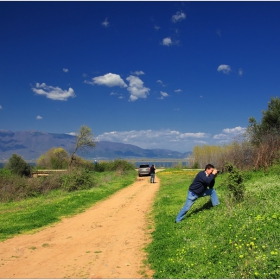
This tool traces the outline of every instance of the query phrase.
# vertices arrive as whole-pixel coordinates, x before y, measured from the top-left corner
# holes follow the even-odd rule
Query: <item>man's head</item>
[[[207,164],[205,167],[205,171],[207,174],[208,175],[212,174],[212,173],[215,169],[215,167],[211,164]]]

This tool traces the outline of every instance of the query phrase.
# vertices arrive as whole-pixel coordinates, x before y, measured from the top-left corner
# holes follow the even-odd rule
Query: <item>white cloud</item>
[[[235,138],[240,135],[244,134],[247,128],[238,126],[234,128],[226,128],[222,130],[222,133],[217,134],[213,136],[213,139],[216,140],[220,140],[220,142],[227,143],[225,142],[230,142]]]
[[[177,93],[179,92],[182,92],[182,90],[180,89],[178,89],[176,90],[173,91]]]
[[[74,90],[70,87],[67,92],[67,90],[62,90],[62,89],[58,87],[48,86],[44,83],[41,84],[37,83],[36,84],[35,88],[32,88],[33,92],[40,95],[44,95],[48,98],[53,100],[66,101],[67,101],[67,99],[71,97],[75,97],[75,95]]]
[[[92,81],[86,81],[84,82],[92,85],[96,84],[98,85],[102,85],[110,87],[118,86],[121,87],[127,87],[126,83],[123,80],[118,74],[108,73],[109,74],[105,74],[105,75],[92,78]]]
[[[223,129],[221,133],[213,136],[211,134],[203,132],[183,132],[175,130],[166,129],[158,130],[150,130],[152,129],[144,130],[118,131],[106,132],[100,135],[95,138],[96,141],[107,141],[116,142],[135,145],[142,148],[147,149],[153,149],[157,148],[166,149],[182,152],[192,151],[194,146],[199,145],[218,145],[231,142],[236,136],[245,131],[245,129],[239,126],[234,128],[227,128]]]
[[[131,75],[125,79],[129,82],[129,85],[127,89],[130,93],[130,97],[129,100],[131,101],[135,101],[140,98],[147,98],[147,96],[149,93],[150,89],[145,87],[143,81],[138,77]]]
[[[169,96],[168,93],[161,91],[160,90],[161,97],[158,99],[164,99],[164,98]]]
[[[166,37],[168,38],[164,38],[162,41],[162,44],[165,46],[169,46],[173,44],[171,38],[170,37]]]
[[[42,118],[39,114],[36,118],[37,120],[41,120]]]
[[[218,72],[222,72],[226,74],[227,74],[231,71],[231,67],[228,65],[220,65],[217,69]]]
[[[134,71],[136,72],[133,72],[131,73],[138,76],[146,74],[142,71]]]
[[[107,17],[102,23],[102,24],[104,27],[108,27],[110,24],[108,21]]]
[[[221,134],[217,134],[213,136],[213,139],[218,139],[216,140],[223,139],[228,139],[228,135],[227,134],[219,133]]]
[[[238,126],[234,128],[228,128],[222,130],[224,131],[222,132],[231,134],[244,133],[246,129],[247,128]]]
[[[176,22],[184,20],[186,18],[186,14],[182,12],[177,12],[174,16],[173,14],[171,21],[172,19],[172,22],[176,23]]]
[[[69,69],[65,68],[63,68],[63,72],[65,72],[65,73],[69,72]]]
[[[2,107],[0,104],[0,109],[1,111]]]
[[[65,134],[75,136],[77,135],[77,132],[72,132],[68,133]]]
[[[183,152],[191,151],[193,147],[197,141],[202,141],[209,138],[209,134],[198,132],[200,133],[183,133],[179,131],[173,130],[152,130],[142,130],[138,131],[134,130],[128,131],[117,131],[107,132],[100,135],[96,137],[96,141],[109,141],[135,145],[142,148],[147,149],[160,148],[164,149],[168,149],[176,151]]]

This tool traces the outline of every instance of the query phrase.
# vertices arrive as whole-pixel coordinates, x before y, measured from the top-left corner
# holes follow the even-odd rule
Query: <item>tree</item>
[[[261,143],[263,137],[269,134],[277,136],[280,136],[280,100],[277,96],[276,98],[271,98],[270,103],[269,101],[267,110],[263,110],[262,113],[263,115],[260,123],[257,123],[256,119],[253,117],[249,118],[249,126],[247,130],[249,136],[251,141],[255,144],[257,145]]]
[[[248,137],[250,142],[254,145],[255,149],[255,161],[254,166],[257,168],[262,167],[266,167],[270,166],[273,162],[279,158],[280,144],[280,100],[277,96],[276,98],[272,98],[268,104],[267,110],[263,110],[262,113],[263,115],[261,121],[258,123],[253,116],[249,120],[249,125],[247,129]]]
[[[37,161],[37,165],[42,167],[56,169],[62,169],[67,167],[70,159],[68,152],[63,148],[61,147],[57,147],[59,148],[52,148],[45,153],[46,154],[41,155]]]
[[[93,139],[93,134],[90,128],[86,126],[82,125],[79,131],[76,135],[76,138],[75,147],[71,155],[70,160],[70,166],[72,166],[72,164],[75,159],[75,154],[76,154],[78,150],[84,151],[88,149],[93,148],[95,147],[95,143]]]
[[[13,154],[10,158],[8,162],[5,167],[7,169],[11,170],[12,173],[22,176],[30,176],[31,172],[31,167],[25,162],[23,158],[16,154]]]

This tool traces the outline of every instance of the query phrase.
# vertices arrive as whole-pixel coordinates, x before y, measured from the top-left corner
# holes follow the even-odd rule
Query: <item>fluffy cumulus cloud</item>
[[[181,21],[185,19],[186,18],[186,14],[182,12],[177,12],[176,14],[172,16],[171,21],[175,23],[179,21]]]
[[[2,107],[0,104],[0,109],[1,111]]]
[[[63,72],[65,72],[65,73],[69,72],[69,69],[65,68],[63,68]]]
[[[40,84],[41,83],[36,83],[36,86],[32,88],[32,91],[37,94],[40,95],[44,95],[48,98],[53,100],[66,101],[67,101],[68,98],[73,97],[71,98],[75,97],[75,95],[74,91],[71,87],[67,90],[62,90],[61,88],[57,87],[49,86],[44,83]]]
[[[127,87],[126,83],[123,80],[118,74],[109,73],[102,76],[99,76],[92,78],[92,81],[86,81],[84,82],[89,84],[96,85],[94,84],[101,85],[102,85],[110,87],[116,87],[114,86],[123,87]]]
[[[230,134],[235,134],[244,133],[246,129],[246,128],[238,126],[238,127],[233,128],[229,128],[223,129],[223,132]]]
[[[129,82],[129,85],[127,89],[129,91],[130,95],[129,101],[135,101],[140,98],[147,98],[147,96],[149,93],[150,89],[146,87],[144,87],[144,83],[143,82],[140,78],[132,75],[131,75],[125,79]]]
[[[226,128],[222,130],[222,132],[213,136],[213,139],[217,140],[221,143],[231,142],[233,140],[237,137],[244,134],[247,128],[238,126],[234,128]]]
[[[167,46],[171,46],[173,44],[171,38],[169,37],[165,38],[162,40],[162,45]]]
[[[41,120],[42,118],[39,114],[36,118],[37,120]]]
[[[85,83],[93,85],[97,84],[98,85],[103,85],[109,87],[113,87],[118,86],[116,87],[126,88],[130,94],[129,101],[135,101],[141,98],[147,98],[148,95],[150,90],[149,88],[145,87],[143,81],[137,76],[145,74],[143,71],[137,71],[133,73],[136,75],[131,75],[126,78],[127,82],[128,80],[128,86],[124,81],[120,76],[121,75],[111,73],[105,74],[105,75],[92,78],[92,81],[85,81]],[[116,93],[112,91],[110,95],[116,95]],[[121,99],[125,98],[121,95],[120,99]]]
[[[229,65],[225,65],[223,64],[221,65],[217,68],[218,73],[219,72],[222,72],[226,74],[229,74],[231,70],[231,67]]]

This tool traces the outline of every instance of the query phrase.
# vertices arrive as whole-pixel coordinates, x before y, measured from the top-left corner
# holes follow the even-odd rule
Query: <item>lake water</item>
[[[152,165],[153,163],[157,168],[162,167],[167,168],[175,166],[179,164],[182,164],[183,167],[187,167],[188,166],[188,162],[186,161],[182,161],[180,160],[176,161],[177,160],[170,161],[165,161],[149,160],[147,161],[129,161],[132,162],[135,166],[135,168],[138,168],[140,164],[148,164]],[[6,163],[0,163],[0,168],[3,168],[5,164]],[[34,166],[37,164],[35,163],[28,163],[32,166]]]

